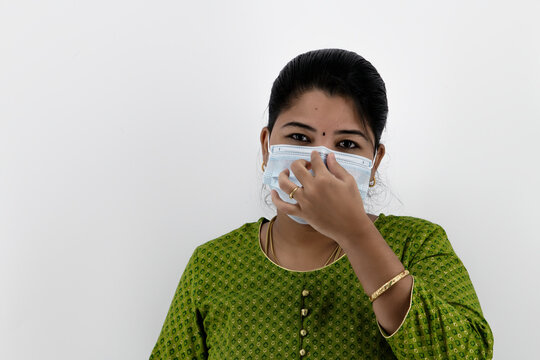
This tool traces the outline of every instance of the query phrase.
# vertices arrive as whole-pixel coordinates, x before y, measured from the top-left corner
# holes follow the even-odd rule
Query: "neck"
[[[278,211],[276,220],[274,222],[272,230],[272,235],[275,246],[280,248],[282,253],[290,254],[291,258],[310,259],[319,259],[325,254],[328,256],[337,244],[334,240],[320,233],[314,229],[308,224],[300,224],[293,220],[286,214]]]

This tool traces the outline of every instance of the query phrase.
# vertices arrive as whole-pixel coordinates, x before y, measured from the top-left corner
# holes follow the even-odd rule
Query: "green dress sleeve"
[[[431,358],[458,359],[491,359],[493,355],[493,335],[489,325],[484,318],[478,299],[466,268],[454,251],[443,228],[437,224],[431,223],[432,230],[425,228],[416,233],[408,245],[410,249],[402,261],[413,277],[412,292],[409,309],[400,327],[392,334],[388,334],[377,321],[380,332],[385,337],[397,359],[420,359]]]
[[[198,253],[198,246],[194,251],[189,260],[181,277],[158,339],[153,349],[149,359],[152,360],[162,360],[185,359],[193,360],[208,359],[208,354],[205,341],[206,335],[204,331],[203,322],[201,315],[197,307],[196,300],[197,289],[196,289],[199,266]]]

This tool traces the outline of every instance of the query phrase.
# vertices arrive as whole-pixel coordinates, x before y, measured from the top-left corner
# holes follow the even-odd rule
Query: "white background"
[[[530,1],[386,2],[338,1],[191,1],[0,1],[0,359],[147,359],[155,344],[180,276],[194,247],[261,217],[274,215],[262,204],[259,133],[267,120],[267,104],[273,80],[284,65],[296,55],[315,48],[338,47],[358,52],[373,64],[386,82],[390,111],[382,139],[388,152],[379,168],[386,194],[371,212],[420,217],[442,225],[472,279],[484,313],[495,335],[495,359],[533,358],[537,351],[529,339],[538,332],[538,231],[538,157],[540,73],[539,2]]]

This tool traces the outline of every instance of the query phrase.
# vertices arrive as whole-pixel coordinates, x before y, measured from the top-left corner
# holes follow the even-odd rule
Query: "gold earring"
[[[372,178],[374,179],[370,181],[369,186],[370,187],[371,187],[375,186],[376,182],[375,178]]]

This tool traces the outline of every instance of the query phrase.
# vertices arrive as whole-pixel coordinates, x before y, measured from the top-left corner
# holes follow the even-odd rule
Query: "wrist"
[[[370,233],[373,229],[374,225],[372,220],[365,214],[356,220],[351,222],[351,225],[346,232],[341,235],[340,239],[337,240],[341,247],[345,249],[350,246],[358,243],[361,239],[365,239]]]

